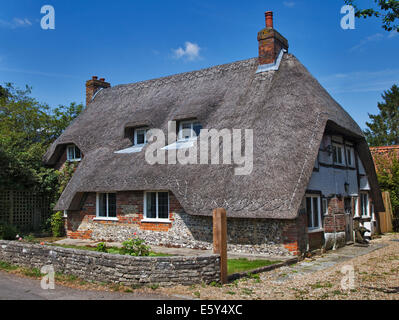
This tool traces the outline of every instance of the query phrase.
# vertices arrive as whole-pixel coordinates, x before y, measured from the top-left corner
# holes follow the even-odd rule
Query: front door
[[[347,244],[349,242],[353,242],[353,224],[352,205],[352,199],[350,198],[346,198],[344,199],[345,213],[345,226],[346,240]]]

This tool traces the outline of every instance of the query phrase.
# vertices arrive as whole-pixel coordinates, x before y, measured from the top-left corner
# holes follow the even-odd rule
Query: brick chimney
[[[269,11],[265,13],[266,21],[266,28],[262,30],[258,33],[259,51],[259,65],[271,64],[275,62],[280,53],[282,49],[288,50],[288,40],[286,39],[279,33],[273,28],[273,11]]]
[[[106,82],[104,78],[101,78],[99,81],[97,76],[93,76],[92,79],[87,81],[86,84],[86,107],[91,101],[94,96],[99,90],[103,88],[107,88],[111,87],[110,83]]]

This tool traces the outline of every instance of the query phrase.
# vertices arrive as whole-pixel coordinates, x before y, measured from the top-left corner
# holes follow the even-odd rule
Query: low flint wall
[[[163,286],[170,286],[176,284],[190,285],[204,282],[209,283],[213,281],[220,282],[220,255],[207,255],[191,257],[186,256],[156,257],[137,257],[66,248],[25,243],[14,241],[0,241],[0,260],[20,266],[40,269],[47,264],[53,266],[55,272],[61,272],[67,274],[75,275],[84,280],[122,284],[128,286],[157,284]]]

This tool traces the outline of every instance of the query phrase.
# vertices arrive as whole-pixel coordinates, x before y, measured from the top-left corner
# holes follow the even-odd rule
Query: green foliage
[[[377,174],[379,183],[381,190],[390,192],[391,201],[394,218],[393,222],[393,226],[395,231],[399,231],[399,157],[396,153],[391,153],[387,155],[375,155],[374,159],[377,170]]]
[[[382,18],[382,27],[387,31],[395,31],[399,32],[399,25],[397,19],[399,20],[399,0],[374,0],[375,5],[376,3],[377,8],[359,9],[356,5],[356,0],[345,0],[345,4],[352,5],[355,9],[355,16],[359,18],[366,18],[373,17]]]
[[[66,162],[62,168],[58,172],[58,176],[59,188],[58,193],[60,196],[65,189],[73,175],[78,165],[78,162]]]
[[[100,243],[98,243],[96,249],[96,251],[101,252],[107,253],[108,252],[107,249],[106,243],[102,242]]]
[[[51,227],[52,233],[54,237],[60,237],[64,235],[64,222],[63,213],[59,211],[58,211],[51,216]]]
[[[0,239],[5,240],[16,240],[16,237],[18,232],[16,227],[12,225],[5,223],[0,223]]]
[[[24,235],[23,240],[25,242],[33,243],[37,242],[36,238],[31,234],[29,234],[25,236]]]
[[[60,188],[57,173],[54,169],[44,167],[42,162],[43,156],[52,142],[63,132],[73,119],[77,117],[84,107],[73,103],[69,106],[61,106],[52,110],[48,105],[40,103],[30,96],[32,90],[28,86],[22,90],[16,88],[8,82],[4,87],[0,87],[0,166],[3,170],[0,170],[0,189],[43,191],[53,203],[59,196],[58,192]]]
[[[122,254],[124,254],[134,256],[149,256],[151,248],[149,246],[145,245],[145,241],[144,240],[139,238],[134,238],[136,239],[130,239],[126,241],[123,242],[122,245],[123,246],[121,250]]]
[[[393,85],[390,90],[384,92],[382,96],[385,102],[377,104],[380,111],[378,115],[373,115],[369,114],[371,121],[365,124],[369,127],[364,132],[370,146],[387,146],[399,144],[399,88],[397,85]]]

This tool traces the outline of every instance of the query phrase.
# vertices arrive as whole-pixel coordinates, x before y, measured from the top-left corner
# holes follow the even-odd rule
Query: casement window
[[[333,143],[333,163],[339,165],[345,165],[345,160],[344,147],[341,145]]]
[[[362,217],[370,217],[369,210],[369,201],[368,194],[366,193],[361,193],[360,196],[360,213]]]
[[[134,130],[134,145],[137,146],[144,146],[146,143],[147,145],[147,135],[148,129],[146,128],[138,128]]]
[[[169,192],[144,192],[144,221],[161,221],[169,222]]]
[[[321,227],[321,213],[320,196],[316,195],[307,195],[306,198],[306,210],[308,221],[308,228],[309,230],[313,230],[320,229]]]
[[[200,122],[194,120],[192,121],[182,121],[179,123],[179,127],[178,140],[186,140],[193,139],[199,136],[202,128],[202,126]]]
[[[116,207],[116,193],[97,193],[96,210],[96,218],[98,219],[102,219],[117,220]]]
[[[67,160],[72,162],[73,161],[81,161],[81,153],[80,149],[76,146],[75,145],[71,145],[67,147]]]
[[[354,148],[352,147],[348,147],[347,145],[346,149],[346,153],[347,165],[350,167],[355,167]]]

